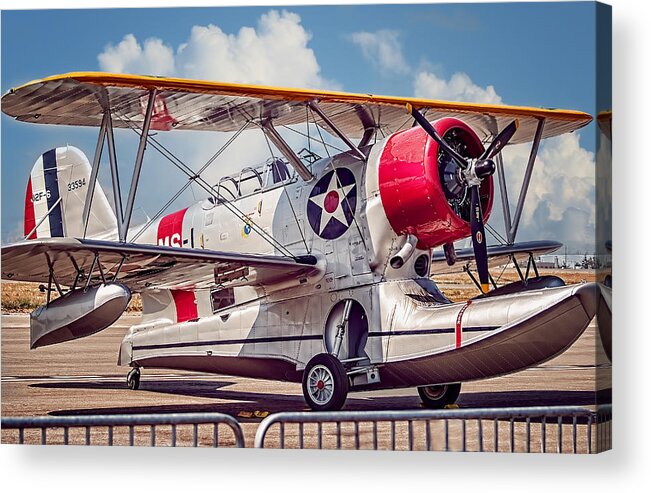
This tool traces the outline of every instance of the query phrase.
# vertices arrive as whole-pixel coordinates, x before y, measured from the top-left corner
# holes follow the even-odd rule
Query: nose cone
[[[578,297],[587,315],[591,319],[596,315],[599,299],[601,295],[598,285],[594,283],[585,283],[576,286],[573,294]]]

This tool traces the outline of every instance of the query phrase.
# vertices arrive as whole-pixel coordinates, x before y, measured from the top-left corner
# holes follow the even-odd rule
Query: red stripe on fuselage
[[[461,347],[462,339],[462,319],[464,313],[468,307],[472,302],[471,300],[468,300],[466,304],[460,310],[456,320],[455,333],[455,347],[457,348]]]
[[[177,316],[177,322],[182,322],[198,318],[198,314],[195,295],[194,291],[171,290],[171,292],[175,305]]]
[[[27,189],[26,194],[24,214],[24,234],[25,236],[34,230],[34,232],[30,235],[28,239],[33,239],[37,238],[36,232],[34,229],[36,225],[35,218],[35,213],[33,199],[33,195],[31,177],[28,181]]]
[[[184,216],[188,208],[167,215],[162,218],[158,225],[157,234],[157,244],[160,245],[176,247],[181,248],[183,245],[182,233]]]

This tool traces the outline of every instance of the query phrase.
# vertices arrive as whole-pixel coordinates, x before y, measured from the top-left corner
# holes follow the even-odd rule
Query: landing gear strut
[[[139,368],[132,368],[129,372],[127,376],[127,383],[130,390],[135,390],[139,389],[141,372]]]

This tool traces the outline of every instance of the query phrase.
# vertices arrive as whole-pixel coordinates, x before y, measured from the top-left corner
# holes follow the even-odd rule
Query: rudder
[[[84,233],[82,218],[85,200],[90,182],[91,166],[85,154],[76,147],[67,146],[49,150],[39,157],[32,169],[26,191],[24,226],[24,236],[30,235],[28,239],[56,237],[82,237]],[[108,239],[116,236],[117,220],[101,187],[96,183],[86,234],[87,237],[103,238]]]

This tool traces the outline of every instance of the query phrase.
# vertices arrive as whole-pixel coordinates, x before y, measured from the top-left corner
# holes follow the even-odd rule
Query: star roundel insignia
[[[327,173],[321,177],[311,190],[307,203],[307,212],[308,220],[314,232],[323,239],[335,239],[343,235],[348,229],[353,221],[356,208],[356,182],[353,174],[348,168],[338,168]]]

